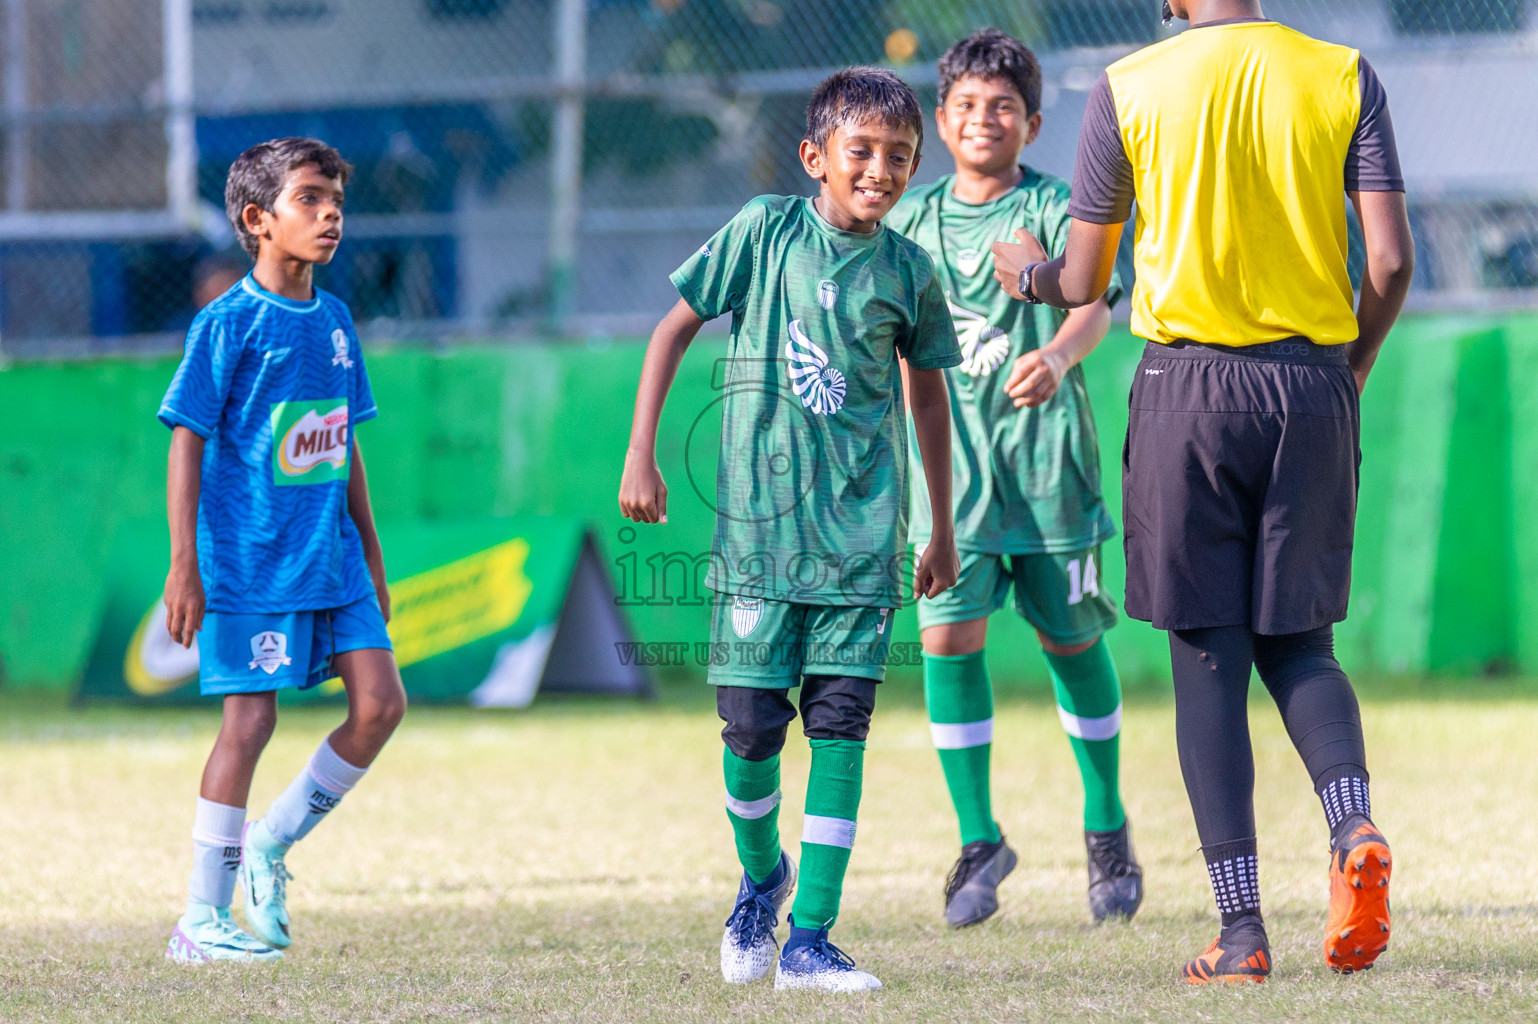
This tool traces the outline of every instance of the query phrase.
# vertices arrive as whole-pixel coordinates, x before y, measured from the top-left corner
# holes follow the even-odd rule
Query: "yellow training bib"
[[[1299,335],[1320,344],[1343,344],[1358,336],[1347,266],[1347,227],[1344,192],[1345,161],[1361,110],[1358,51],[1313,39],[1279,24],[1262,22],[1207,26],[1135,53],[1110,66],[1107,73],[1127,157],[1133,168],[1137,205],[1132,330],[1141,337],[1164,343],[1182,339],[1241,347]]]

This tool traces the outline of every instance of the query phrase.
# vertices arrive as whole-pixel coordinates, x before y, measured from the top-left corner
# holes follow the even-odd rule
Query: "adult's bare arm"
[[[1364,387],[1382,344],[1401,311],[1413,277],[1415,260],[1413,239],[1408,220],[1404,193],[1395,191],[1359,191],[1349,193],[1364,235],[1366,262],[1362,278],[1357,314],[1358,338],[1347,346],[1347,356],[1360,393]]]
[[[1095,223],[1071,219],[1064,255],[1049,261],[1041,244],[1023,228],[1016,230],[1017,243],[996,242],[992,245],[995,278],[1007,293],[1018,300],[1026,299],[1019,287],[1020,272],[1031,264],[1041,263],[1032,274],[1032,289],[1036,297],[1046,304],[1065,309],[1087,305],[1102,297],[1109,286],[1124,225]]]

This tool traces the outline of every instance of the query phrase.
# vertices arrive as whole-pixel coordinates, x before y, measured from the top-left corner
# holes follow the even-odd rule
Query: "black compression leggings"
[[[1169,632],[1176,702],[1176,728],[1179,759],[1203,847],[1252,838],[1256,834],[1253,804],[1254,766],[1247,719],[1247,697],[1252,664],[1275,701],[1289,734],[1318,790],[1338,777],[1353,775],[1366,779],[1365,754],[1358,704],[1350,683],[1333,655],[1333,631],[1330,627],[1280,636],[1254,635],[1246,625]]]
[[[796,706],[790,701],[788,689],[765,689],[737,686],[716,686],[718,715],[726,724],[721,735],[727,747],[742,760],[765,761],[783,749],[789,723],[796,718]],[[861,677],[809,675],[804,678],[799,694],[803,731],[808,739],[844,739],[865,742],[876,697],[877,681]]]

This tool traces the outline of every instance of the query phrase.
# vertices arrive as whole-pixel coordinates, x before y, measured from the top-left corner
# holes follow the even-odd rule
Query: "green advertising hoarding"
[[[616,656],[616,645],[631,642],[630,631],[616,605],[610,580],[590,531],[578,520],[524,516],[444,522],[419,521],[379,527],[390,578],[392,613],[389,630],[408,695],[417,700],[523,707],[541,690],[645,695],[651,687],[643,669]],[[161,590],[170,556],[164,524],[136,521],[120,527],[109,561],[106,599],[92,652],[78,690],[79,698],[151,703],[187,701],[198,697],[196,648],[184,650],[167,634]],[[342,681],[332,678],[311,690],[282,690],[284,701],[303,702],[338,698]]]
[[[1350,617],[1336,629],[1337,652],[1350,671],[1380,675],[1436,673],[1478,680],[1507,671],[1538,674],[1538,481],[1538,315],[1405,316],[1385,345],[1362,403],[1362,465]],[[618,514],[615,500],[645,340],[380,348],[369,360],[372,385],[385,415],[362,426],[374,507],[382,522],[450,523],[475,517],[532,514],[580,519],[596,531],[640,640],[690,644],[708,638],[709,611],[704,602],[650,599],[653,589],[710,550],[715,514],[689,481],[710,496],[714,462],[691,455],[710,451],[719,412],[715,361],[727,355],[723,336],[706,334],[693,345],[675,383],[659,430],[657,460],[673,490],[669,525],[637,528]],[[166,432],[152,419],[177,362],[171,357],[17,363],[0,370],[0,688],[62,691],[76,687],[94,647],[109,580],[123,556],[111,550],[123,522],[165,519]],[[1126,421],[1127,393],[1143,344],[1117,325],[1084,364],[1099,430],[1108,507],[1120,518],[1120,456]],[[1127,687],[1168,685],[1167,640],[1146,624],[1125,620],[1106,636]],[[989,635],[999,685],[1051,686],[1035,637],[1006,609]],[[1102,584],[1118,595],[1124,571],[1120,538],[1105,546]],[[896,639],[918,641],[912,607],[897,614]],[[902,687],[920,684],[920,669],[894,665],[888,678]],[[408,551],[386,549],[393,578],[406,576]],[[146,531],[146,543],[163,553],[162,524]],[[704,665],[690,657],[681,671],[701,679]],[[146,570],[157,591],[164,564]]]

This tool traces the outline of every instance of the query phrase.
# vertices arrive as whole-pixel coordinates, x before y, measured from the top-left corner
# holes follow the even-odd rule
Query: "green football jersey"
[[[683,298],[703,321],[731,312],[733,317],[728,356],[714,374],[724,407],[716,496],[717,522],[707,585],[717,592],[810,604],[895,607],[902,604],[909,478],[898,355],[920,368],[944,368],[962,361],[950,315],[931,260],[920,246],[881,225],[869,235],[842,231],[825,222],[808,198],[767,196],[754,199],[670,277]]]
[[[908,193],[885,222],[922,246],[934,260],[960,340],[963,363],[948,371],[953,421],[952,487],[957,547],[989,554],[1055,553],[1092,547],[1114,536],[1116,530],[1102,499],[1098,439],[1081,367],[1075,366],[1065,377],[1053,399],[1034,409],[1016,407],[1004,388],[1016,358],[1051,341],[1067,316],[1064,311],[1011,299],[993,278],[992,242],[1014,240],[1014,230],[1025,226],[1054,257],[1064,252],[1069,226],[1069,185],[1061,179],[1022,166],[1023,178],[1014,190],[985,204],[966,204],[952,195],[952,175]],[[928,541],[931,519],[922,470],[912,475],[914,504],[909,540],[920,545]],[[1106,297],[1114,304],[1122,289],[1114,276]],[[913,457],[918,460],[917,438],[911,438]]]

